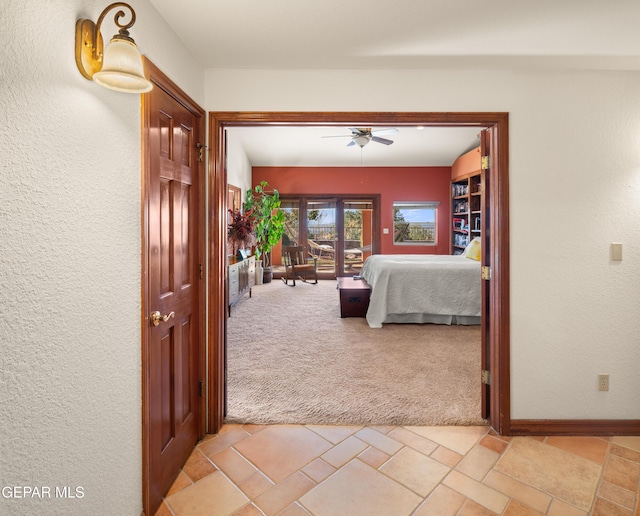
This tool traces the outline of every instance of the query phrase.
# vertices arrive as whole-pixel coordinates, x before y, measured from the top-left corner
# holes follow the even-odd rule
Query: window
[[[436,222],[437,208],[440,202],[428,202],[413,201],[409,202],[393,202],[394,216],[394,245],[436,245]]]

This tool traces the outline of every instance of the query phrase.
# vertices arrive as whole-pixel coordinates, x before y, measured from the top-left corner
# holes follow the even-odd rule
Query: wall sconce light
[[[134,40],[129,36],[128,30],[136,21],[135,12],[131,6],[123,2],[117,2],[111,4],[103,10],[95,24],[89,19],[79,19],[76,23],[76,38],[75,53],[76,63],[81,74],[89,80],[93,80],[104,87],[119,91],[133,93],[143,93],[151,90],[153,85],[144,75],[141,57]],[[100,30],[102,22],[107,13],[117,7],[127,7],[131,12],[131,19],[129,23],[121,24],[119,20],[126,14],[119,9],[114,16],[114,22],[119,28],[118,34],[114,35],[105,51],[102,36]]]

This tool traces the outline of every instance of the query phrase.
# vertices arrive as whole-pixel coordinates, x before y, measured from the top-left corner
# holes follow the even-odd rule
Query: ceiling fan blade
[[[395,134],[399,132],[397,128],[389,128],[385,129],[381,129],[372,131],[371,135],[376,136],[387,135],[391,134]]]
[[[356,145],[356,144],[355,140],[351,140],[346,146],[351,146]]]
[[[384,144],[385,145],[390,145],[394,143],[393,141],[388,139],[382,138],[375,136],[374,136],[370,139],[373,141]]]

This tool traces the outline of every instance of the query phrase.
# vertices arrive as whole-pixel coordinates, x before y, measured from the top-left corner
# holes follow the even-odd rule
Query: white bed
[[[370,301],[366,319],[371,328],[381,328],[384,323],[423,323],[473,325],[481,323],[481,269],[480,262],[461,255],[456,256],[444,255],[372,255],[366,259],[360,274],[371,287]]]

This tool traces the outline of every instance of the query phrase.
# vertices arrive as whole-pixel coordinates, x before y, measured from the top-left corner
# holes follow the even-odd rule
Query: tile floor
[[[237,515],[397,516],[495,515],[521,516],[545,514],[555,516],[592,515],[597,516],[640,515],[640,437],[499,437],[486,427],[371,427],[295,425],[226,425],[218,435],[207,436],[197,446],[156,514],[160,516]]]

